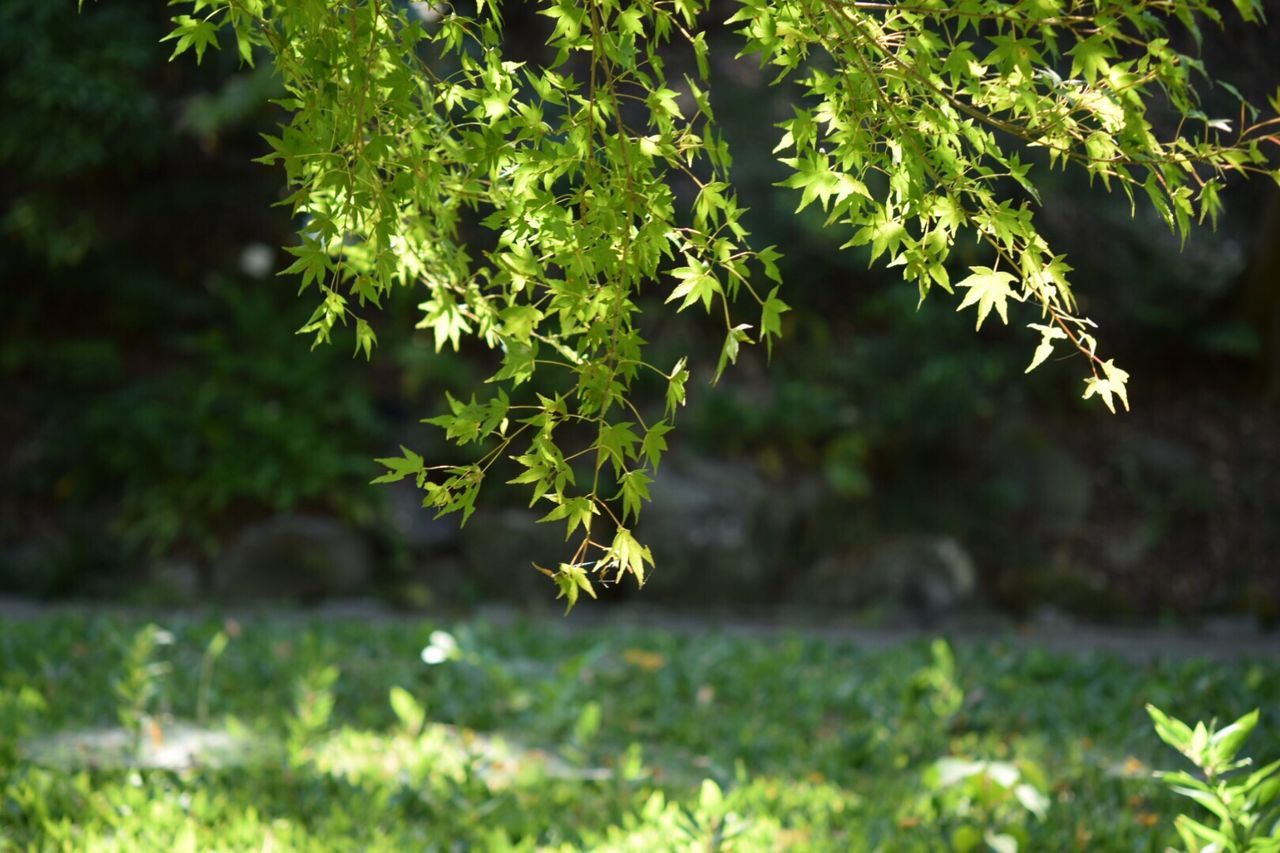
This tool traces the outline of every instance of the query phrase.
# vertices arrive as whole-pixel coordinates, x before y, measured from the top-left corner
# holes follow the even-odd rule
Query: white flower
[[[458,645],[454,637],[446,631],[437,630],[430,633],[428,645],[421,651],[421,660],[428,665],[436,665],[457,657],[459,653]]]

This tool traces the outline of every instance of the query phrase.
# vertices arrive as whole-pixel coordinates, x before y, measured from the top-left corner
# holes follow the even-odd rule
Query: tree
[[[432,465],[407,448],[375,483],[414,478],[428,507],[469,517],[490,467],[507,457],[520,466],[514,479],[578,544],[550,575],[570,604],[598,578],[644,577],[653,559],[631,532],[686,395],[689,365],[649,363],[638,325],[642,289],[656,290],[677,312],[697,306],[724,319],[717,378],[747,343],[773,347],[785,312],[775,248],[752,246],[730,176],[731,156],[712,111],[706,19],[711,0],[543,0],[549,61],[520,56],[504,39],[502,4],[477,0],[472,8],[375,0],[191,0],[190,13],[174,17],[174,56],[219,47],[219,30],[230,30],[243,62],[268,53],[288,93],[281,103],[292,115],[261,161],[284,165],[292,192],[287,202],[305,223],[289,270],[320,302],[302,331],[325,343],[340,325],[353,329],[356,351],[369,356],[377,338],[363,313],[397,287],[423,287],[422,322],[439,348],[473,338],[501,354],[488,399],[448,399],[448,412],[431,420],[455,443],[480,447],[470,465]],[[744,40],[742,54],[797,91],[793,117],[781,123],[775,151],[791,173],[782,184],[799,191],[799,210],[816,203],[851,246],[866,245],[926,296],[933,287],[963,292],[957,310],[974,309],[978,328],[994,313],[1007,324],[1012,301],[1039,337],[1028,372],[1062,345],[1080,352],[1087,367],[1084,396],[1127,407],[1126,373],[1100,352],[1092,320],[1078,314],[1065,257],[1055,254],[1035,226],[1036,168],[1074,168],[1154,208],[1177,235],[1219,214],[1222,183],[1231,174],[1280,176],[1270,153],[1280,118],[1265,118],[1226,83],[1217,84],[1239,101],[1238,116],[1206,114],[1195,83],[1213,83],[1193,52],[1204,24],[1222,24],[1222,13],[1209,0],[908,0],[742,0],[727,22]],[[984,242],[990,260],[953,281],[948,259],[962,235]],[[644,376],[665,386],[665,405],[646,413],[632,393]],[[1255,24],[1263,19],[1262,0],[1233,0],[1234,13]],[[469,222],[488,234],[478,253],[462,237]],[[558,391],[532,392],[528,382],[551,372]],[[667,75],[677,57],[688,57],[691,74]]]

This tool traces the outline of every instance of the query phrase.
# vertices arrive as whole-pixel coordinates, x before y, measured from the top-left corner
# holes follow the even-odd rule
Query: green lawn
[[[1245,751],[1260,758],[1280,756],[1280,665],[1275,661],[1129,663],[1111,656],[1062,657],[1005,642],[959,643],[953,667],[948,646],[921,641],[890,651],[866,651],[851,642],[796,635],[758,638],[607,627],[572,630],[562,621],[531,619],[500,627],[480,620],[456,624],[279,617],[229,623],[211,618],[167,620],[171,640],[148,650],[143,620],[60,615],[0,624],[0,849],[249,849],[524,850],[543,849],[932,850],[1020,841],[1024,850],[1160,850],[1176,841],[1171,821],[1181,805],[1150,778],[1152,768],[1178,768],[1182,760],[1156,739],[1142,706],[1149,701],[1184,719],[1231,718],[1261,706],[1262,722]],[[220,630],[230,639],[219,657],[206,652]],[[439,628],[457,641],[437,635],[428,665],[421,654]]]

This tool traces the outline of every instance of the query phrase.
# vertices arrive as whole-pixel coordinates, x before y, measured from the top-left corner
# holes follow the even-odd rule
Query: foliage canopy
[[[470,465],[432,465],[411,450],[387,460],[381,482],[414,478],[428,507],[469,517],[490,467],[505,458],[520,466],[514,479],[578,544],[551,575],[571,605],[598,580],[633,574],[641,584],[653,558],[632,532],[687,391],[689,362],[651,363],[640,330],[641,292],[653,289],[678,311],[697,307],[724,320],[717,378],[747,343],[773,346],[785,312],[775,247],[752,245],[730,177],[731,156],[712,109],[706,0],[544,0],[546,54],[521,56],[504,32],[503,7],[494,0],[452,5],[366,0],[181,0],[189,12],[173,18],[174,55],[220,48],[219,32],[228,28],[245,63],[268,53],[284,85],[289,119],[261,160],[284,166],[292,193],[286,201],[305,224],[289,270],[320,302],[302,331],[325,343],[339,325],[353,328],[356,351],[369,355],[377,339],[364,313],[397,287],[422,287],[421,322],[439,348],[473,338],[500,354],[491,397],[449,400],[448,412],[432,419],[454,443],[481,447]],[[781,123],[774,153],[791,170],[783,185],[799,191],[799,210],[817,203],[831,226],[915,283],[922,300],[933,287],[964,292],[957,309],[974,309],[978,328],[994,313],[1008,324],[1011,302],[1021,305],[1039,339],[1027,371],[1043,363],[1060,343],[1081,353],[1088,367],[1084,395],[1127,406],[1126,373],[1100,352],[1092,321],[1078,312],[1065,261],[1037,231],[1033,149],[1043,149],[1038,168],[1076,168],[1154,209],[1178,235],[1219,213],[1222,184],[1231,173],[1280,175],[1267,151],[1278,125],[1222,82],[1239,103],[1238,116],[1206,113],[1195,84],[1213,83],[1195,53],[1203,25],[1223,23],[1222,12],[1209,0],[914,0],[906,3],[835,0],[741,0],[727,22],[744,40],[740,61],[754,61],[796,92],[792,116]],[[952,249],[963,235],[985,244],[989,261],[953,279]],[[646,412],[633,391],[650,380],[665,388],[665,405]],[[1234,13],[1255,24],[1263,19],[1262,0],[1233,0]]]

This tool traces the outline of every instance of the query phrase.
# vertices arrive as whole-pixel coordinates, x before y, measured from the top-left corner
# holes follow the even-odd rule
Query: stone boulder
[[[512,599],[536,603],[552,600],[556,592],[556,585],[532,567],[534,563],[553,569],[561,561],[570,558],[578,540],[564,541],[564,522],[539,524],[536,520],[545,514],[522,508],[480,507],[461,530],[462,565],[463,577],[456,580],[468,597]]]
[[[974,605],[978,598],[978,579],[973,559],[959,541],[948,536],[920,535],[893,538],[864,549],[829,555],[821,559],[792,589],[795,603],[855,610],[892,610],[930,618],[949,615]]]
[[[652,502],[644,505],[634,531],[637,538],[651,548],[656,564],[641,595],[649,602],[768,602],[792,560],[788,560],[797,523],[812,490],[793,485],[779,489],[747,462],[666,458],[650,488]],[[525,508],[479,508],[462,531],[462,559],[475,591],[524,601],[550,600],[556,587],[530,567],[533,562],[550,568],[571,556],[579,536],[564,541],[564,523],[536,524],[544,513]],[[622,580],[623,595],[630,595],[635,583],[629,578]],[[598,518],[602,538],[609,535],[608,519]]]
[[[801,518],[814,501],[814,487],[806,481],[770,481],[748,462],[707,459],[672,458],[664,462],[649,490],[653,502],[644,506],[635,534],[651,548],[656,563],[644,595],[680,601],[757,602],[770,601],[789,568]]]
[[[397,483],[384,486],[388,494],[386,521],[393,535],[413,554],[453,552],[461,546],[460,516],[456,514],[435,518],[436,509],[422,507],[423,493],[408,479]]]
[[[211,566],[212,593],[225,600],[286,599],[308,601],[365,594],[373,575],[373,559],[368,542],[358,533],[337,519],[321,516],[285,514],[247,525],[230,540]]]

